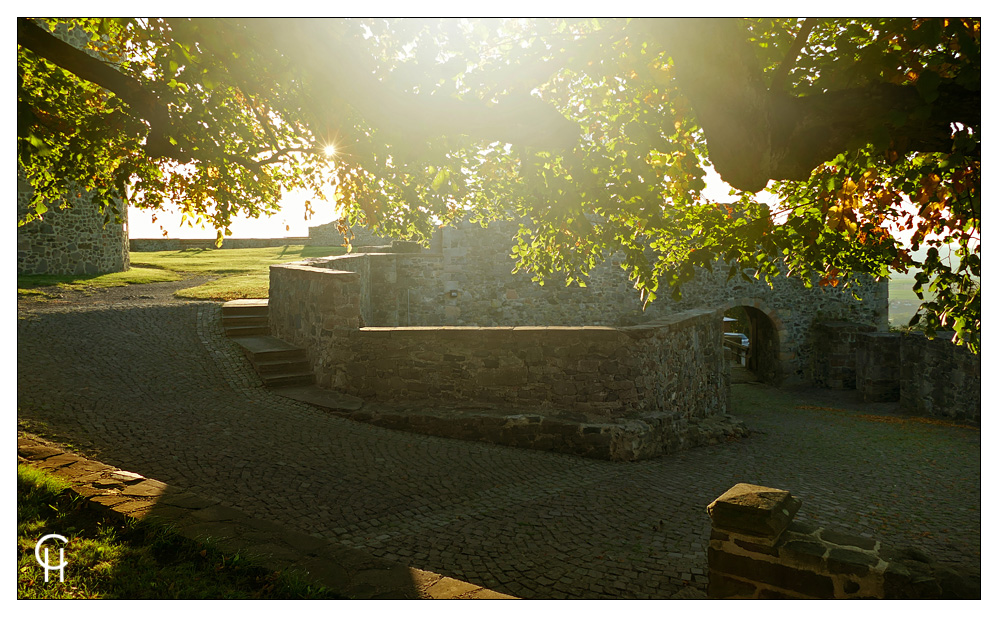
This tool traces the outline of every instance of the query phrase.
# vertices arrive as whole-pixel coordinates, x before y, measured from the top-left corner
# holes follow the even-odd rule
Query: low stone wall
[[[811,358],[811,380],[815,386],[846,390],[856,388],[856,352],[860,334],[877,330],[874,326],[861,323],[835,321],[814,324],[811,335],[814,349]]]
[[[212,249],[219,248],[226,249],[259,248],[279,246],[305,245],[309,244],[309,238],[303,237],[287,237],[283,238],[225,238],[221,247],[216,247],[214,239],[147,238],[129,239],[129,250],[135,252],[170,251],[193,249]]]
[[[802,503],[787,491],[747,484],[737,484],[708,506],[712,527],[708,553],[708,597],[717,599],[980,599],[980,578],[942,566],[917,549],[891,549],[874,540],[792,521]]]
[[[372,400],[459,400],[571,409],[595,418],[619,417],[640,412],[682,412],[682,421],[724,412],[727,404],[719,312],[689,311],[652,323],[626,328],[596,327],[451,327],[365,328],[353,335],[355,352],[346,370],[351,374],[347,392]]]
[[[616,459],[645,458],[700,444],[722,435],[733,435],[729,427],[719,425],[711,437],[698,428],[720,420],[728,409],[729,377],[723,354],[721,311],[691,310],[652,323],[623,328],[601,327],[361,327],[365,292],[362,281],[375,278],[377,260],[339,260],[334,263],[355,265],[358,272],[328,270],[329,259],[271,266],[270,325],[273,335],[306,349],[319,385],[375,401],[398,403],[448,404],[458,402],[529,409],[552,417],[543,427],[550,427],[567,450]],[[520,439],[520,429],[498,430],[498,442]],[[546,433],[527,419],[520,422],[535,437]],[[564,418],[566,412],[571,429],[556,427]],[[518,421],[505,418],[504,426],[513,427]]]
[[[900,396],[901,408],[908,413],[932,416],[966,422],[981,423],[981,357],[972,353],[964,346],[957,346],[951,342],[952,332],[936,332],[936,339],[930,340],[920,333],[912,333],[900,338]]]
[[[346,365],[352,356],[352,334],[359,329],[361,322],[360,274],[313,267],[307,261],[270,266],[269,307],[269,327],[274,336],[305,349],[316,376],[318,386],[340,390],[347,388],[348,380]]]
[[[857,336],[856,353],[856,388],[862,393],[864,402],[881,402],[898,401],[900,397],[901,376],[901,335],[896,333],[862,333]]]
[[[981,407],[981,365],[980,356],[952,343],[952,333],[939,332],[932,341],[918,332],[906,334],[898,333],[864,333],[858,335],[856,349],[856,386],[867,402],[900,401],[901,411],[917,415],[930,416],[963,422],[980,423]]]

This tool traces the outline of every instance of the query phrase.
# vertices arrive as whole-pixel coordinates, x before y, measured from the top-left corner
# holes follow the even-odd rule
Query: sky
[[[241,216],[236,218],[230,228],[233,238],[264,238],[303,237],[308,236],[308,227],[327,223],[338,218],[334,203],[312,201],[314,216],[309,220],[305,220],[304,202],[309,196],[304,192],[286,195],[282,200],[280,212],[276,216],[254,219]],[[197,238],[214,239],[217,233],[210,226],[205,228],[182,226],[179,212],[161,211],[156,212],[156,221],[151,220],[153,212],[130,207],[128,214],[129,237],[133,239],[144,238],[161,238],[165,230],[170,238]],[[712,168],[707,168],[706,187],[703,193],[706,198],[723,202],[733,200],[729,195],[730,188]],[[760,194],[759,198],[768,203],[775,203],[775,199],[767,194]]]
[[[273,217],[263,217],[255,219],[244,216],[235,217],[230,229],[234,238],[256,238],[301,237],[308,236],[308,227],[327,223],[337,218],[335,207],[333,203],[312,201],[314,216],[309,220],[305,220],[304,202],[309,196],[302,192],[285,195],[281,203],[281,211]],[[162,238],[165,230],[170,238],[196,238],[215,239],[216,233],[213,227],[193,227],[181,224],[181,217],[178,211],[156,211],[156,222],[152,221],[153,211],[143,210],[130,206],[128,212],[128,225],[130,239]]]

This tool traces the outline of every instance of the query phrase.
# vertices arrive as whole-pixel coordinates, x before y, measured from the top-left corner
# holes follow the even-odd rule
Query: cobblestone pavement
[[[217,303],[122,303],[118,305],[40,308],[18,312],[18,418],[46,424],[106,463],[218,499],[249,514],[420,568],[525,598],[667,598],[687,586],[705,589],[709,522],[704,506],[739,481],[788,489],[805,502],[797,517],[890,542],[918,546],[941,560],[980,572],[980,433],[971,429],[925,424],[872,421],[861,414],[892,412],[892,406],[866,407],[849,404],[851,393],[782,392],[754,383],[733,386],[734,412],[757,432],[749,438],[650,461],[619,463],[398,432],[342,419],[265,391],[235,345],[223,337]],[[802,405],[835,409],[798,409]]]

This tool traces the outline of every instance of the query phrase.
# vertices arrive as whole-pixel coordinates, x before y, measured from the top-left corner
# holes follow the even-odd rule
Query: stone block
[[[743,483],[740,483],[731,488],[707,507],[713,526],[718,529],[743,533],[774,541],[787,527],[802,504],[787,491]]]
[[[879,559],[874,556],[854,550],[842,548],[833,548],[828,555],[828,568],[831,573],[836,574],[847,574],[862,577],[870,574],[870,569],[879,563]]]
[[[756,584],[727,576],[710,569],[708,575],[708,587],[707,594],[710,599],[747,599],[755,597],[757,590]]]
[[[741,577],[818,599],[830,599],[834,597],[834,582],[829,576],[788,566],[781,563],[767,561],[731,554],[709,546],[708,551],[708,561],[710,570]]]
[[[816,541],[798,540],[793,540],[780,547],[779,555],[788,561],[795,562],[816,568],[820,566],[824,557],[828,551],[828,547],[824,544]]]
[[[876,541],[872,539],[847,534],[828,529],[822,529],[819,534],[820,538],[825,541],[842,546],[850,546],[866,550],[873,550],[876,546]]]

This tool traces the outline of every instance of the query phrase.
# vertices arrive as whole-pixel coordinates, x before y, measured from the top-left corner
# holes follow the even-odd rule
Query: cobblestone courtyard
[[[706,588],[707,504],[738,481],[786,489],[804,500],[798,517],[899,545],[915,545],[941,560],[980,572],[980,433],[973,429],[925,424],[876,421],[862,414],[893,414],[894,407],[853,405],[855,393],[775,390],[758,384],[733,385],[734,411],[755,433],[746,439],[637,463],[618,463],[398,432],[345,420],[265,391],[235,345],[222,336],[218,304],[148,300],[113,304],[19,308],[17,345],[18,419],[43,423],[104,462],[216,498],[247,513],[407,564],[525,598],[667,598],[687,585]]]

